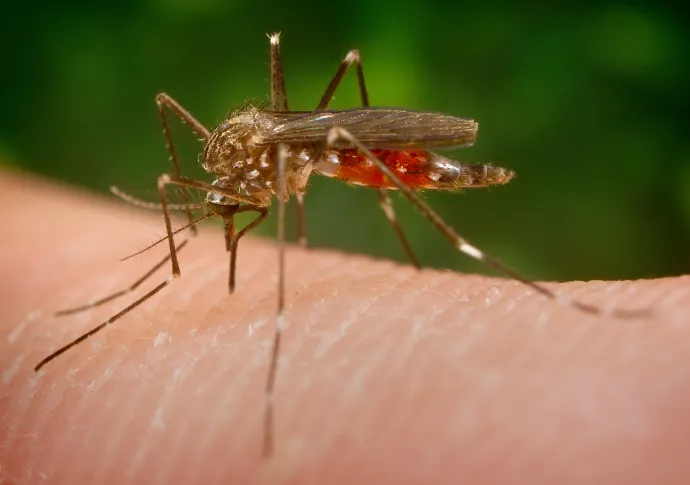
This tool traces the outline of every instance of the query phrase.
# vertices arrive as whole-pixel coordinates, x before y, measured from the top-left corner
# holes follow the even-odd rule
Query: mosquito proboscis
[[[172,270],[170,276],[131,304],[96,327],[49,355],[35,366],[36,371],[60,355],[119,319],[160,291],[181,275],[178,253],[187,243],[188,239],[175,243],[170,210],[185,210],[190,221],[186,226],[194,236],[198,222],[211,217],[223,219],[226,248],[230,254],[229,291],[234,292],[238,241],[265,219],[272,200],[276,197],[278,208],[278,295],[276,323],[265,391],[263,455],[269,457],[273,452],[273,390],[277,374],[285,307],[285,205],[291,195],[296,195],[298,211],[298,241],[306,247],[304,220],[304,197],[310,175],[317,174],[378,190],[380,205],[414,266],[420,265],[398,221],[387,191],[399,190],[457,250],[528,286],[545,297],[585,313],[623,318],[640,316],[645,312],[609,310],[557,294],[544,285],[533,282],[470,243],[442,219],[416,192],[421,189],[454,190],[506,184],[515,175],[512,170],[489,164],[464,164],[430,151],[437,148],[471,147],[477,137],[478,123],[471,119],[430,112],[370,107],[360,56],[357,50],[351,50],[345,57],[314,111],[289,111],[280,52],[280,35],[272,34],[270,38],[271,76],[270,110],[248,105],[233,113],[211,132],[171,97],[163,93],[155,97],[174,172],[161,175],[158,180],[160,204],[140,201],[118,190],[114,194],[135,205],[162,210],[167,236],[169,254],[129,287],[92,303],[57,313],[70,314],[105,303],[136,289],[169,260]],[[215,178],[212,184],[183,177],[166,116],[166,108],[173,112],[204,140],[203,168]],[[348,110],[327,110],[330,102],[345,73],[352,66],[356,71],[362,107]],[[196,220],[191,212],[200,205],[189,203],[185,192],[183,204],[169,204],[166,190],[169,185],[206,192],[204,215]],[[257,216],[238,232],[233,217],[242,212],[254,212]]]

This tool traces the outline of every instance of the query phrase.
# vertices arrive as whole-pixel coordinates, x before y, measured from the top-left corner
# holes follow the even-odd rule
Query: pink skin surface
[[[43,357],[132,302],[142,291],[76,315],[54,318],[55,310],[82,304],[128,285],[166,253],[165,246],[120,264],[117,260],[163,235],[161,216],[22,176],[0,172],[1,248],[0,263],[0,484],[241,484],[264,483],[327,484],[457,484],[655,484],[690,483],[690,277],[630,282],[578,282],[548,285],[587,302],[612,307],[653,309],[653,316],[635,321],[590,317],[547,300],[514,281],[413,268],[366,257],[290,247],[287,256],[287,322],[276,388],[275,458],[267,462],[261,459],[263,395],[276,308],[277,255],[273,243],[250,238],[241,241],[237,293],[227,295],[227,260],[219,228],[208,225],[180,256],[183,277],[128,316],[49,364],[37,376],[32,369]],[[140,289],[149,289],[169,275],[167,265]]]

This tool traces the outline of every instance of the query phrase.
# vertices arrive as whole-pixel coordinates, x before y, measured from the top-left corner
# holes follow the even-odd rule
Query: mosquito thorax
[[[211,134],[204,150],[203,168],[218,177],[212,184],[232,190],[258,205],[268,205],[275,190],[276,178],[273,147],[260,144],[263,138],[261,134],[271,129],[274,124],[271,119],[263,114],[262,110],[249,106],[234,113],[220,124]],[[215,204],[228,205],[238,202],[209,192],[207,202]]]

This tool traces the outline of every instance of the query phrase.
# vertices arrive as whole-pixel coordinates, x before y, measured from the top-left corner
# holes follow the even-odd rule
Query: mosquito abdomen
[[[473,187],[485,187],[491,185],[507,183],[514,175],[514,171],[486,164],[464,164],[431,152],[420,150],[401,150],[371,149],[372,153],[391,169],[404,184],[414,189],[454,190]],[[329,150],[314,167],[318,173],[354,184],[371,187],[395,189],[394,184],[362,153],[353,149]]]
[[[454,190],[466,188],[479,188],[494,185],[503,185],[510,181],[515,175],[514,171],[489,164],[474,164],[460,163],[456,161],[437,154],[433,154],[430,164],[429,173],[429,178],[437,185],[426,188],[433,188],[450,190]]]

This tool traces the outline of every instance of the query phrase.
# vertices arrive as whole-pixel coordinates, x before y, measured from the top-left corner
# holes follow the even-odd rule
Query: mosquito
[[[129,203],[162,210],[167,236],[169,254],[128,288],[83,306],[57,312],[61,315],[74,313],[103,304],[136,289],[169,260],[172,271],[169,277],[109,319],[47,356],[35,366],[36,373],[49,362],[119,319],[146,301],[181,276],[178,254],[189,239],[176,244],[173,236],[186,228],[195,236],[197,223],[212,216],[223,219],[226,249],[229,253],[229,292],[234,292],[238,241],[266,219],[273,197],[277,199],[278,289],[277,314],[264,396],[263,455],[269,458],[273,452],[273,393],[279,359],[285,307],[285,206],[291,195],[296,196],[298,212],[298,238],[300,245],[306,246],[304,219],[304,196],[310,176],[316,174],[375,189],[378,193],[379,203],[413,265],[421,267],[398,221],[387,191],[398,190],[459,251],[526,285],[543,296],[587,314],[626,317],[636,316],[637,312],[604,309],[557,294],[545,286],[531,281],[473,245],[445,222],[417,193],[423,189],[452,191],[506,184],[515,175],[512,170],[488,164],[464,164],[427,150],[471,146],[477,137],[478,123],[474,120],[432,112],[370,107],[359,51],[353,49],[347,53],[314,111],[289,111],[280,51],[280,34],[270,34],[270,110],[248,105],[233,113],[211,132],[166,93],[157,94],[156,102],[174,172],[158,177],[159,204],[143,202],[119,191],[114,192]],[[215,178],[211,184],[183,177],[164,108],[173,112],[204,141],[202,167]],[[344,75],[354,65],[362,107],[348,110],[328,110],[329,104]],[[184,204],[169,204],[167,190],[170,185],[206,192],[204,204],[190,204],[185,195]],[[190,223],[174,232],[169,214],[172,210],[185,210]],[[238,232],[235,227],[234,216],[243,212],[253,212],[257,216]],[[206,213],[195,220],[191,210],[204,208]]]

